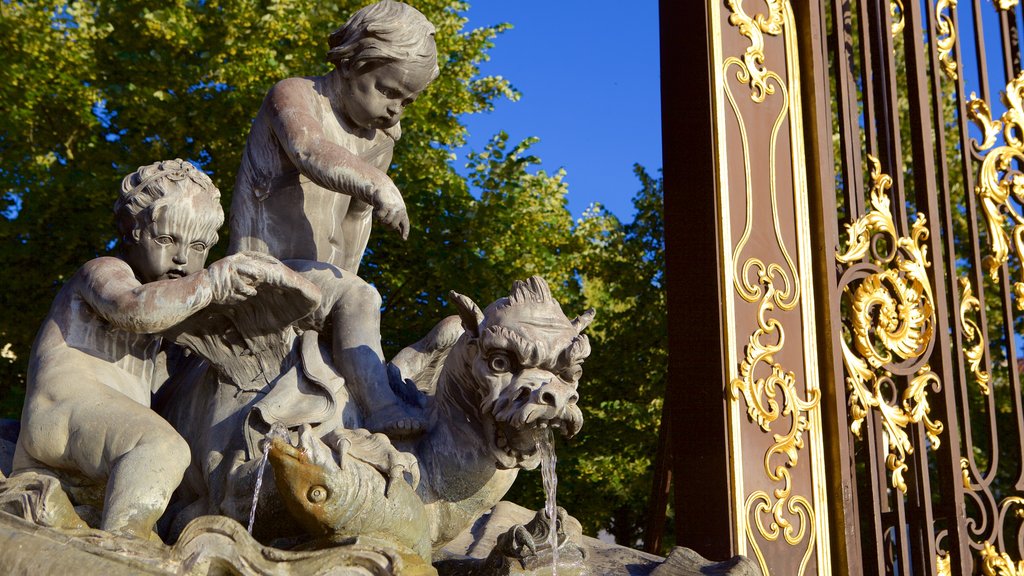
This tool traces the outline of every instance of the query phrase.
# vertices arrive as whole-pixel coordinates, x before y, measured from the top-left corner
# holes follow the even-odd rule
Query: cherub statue
[[[384,0],[357,11],[348,22],[330,36],[327,58],[336,68],[324,76],[283,79],[269,91],[252,125],[238,174],[231,211],[231,251],[250,250],[265,252],[283,261],[322,289],[322,303],[308,326],[331,334],[333,362],[355,396],[368,429],[400,437],[421,431],[425,424],[422,417],[400,402],[390,387],[380,340],[380,294],[356,274],[369,238],[372,216],[407,239],[410,224],[402,195],[385,172],[391,161],[394,144],[401,134],[399,120],[403,112],[438,74],[433,27],[420,12],[403,3]]]
[[[163,379],[159,356],[162,332],[210,304],[238,301],[254,294],[260,280],[262,255],[236,254],[203,268],[224,219],[219,192],[207,176],[185,161],[173,160],[143,166],[123,179],[120,195],[114,206],[123,254],[119,257],[99,257],[88,262],[73,275],[58,294],[32,348],[20,433],[14,457],[14,474],[34,472],[59,478],[62,482],[106,484],[101,528],[121,535],[154,538],[153,529],[190,461],[190,449],[183,438],[163,419],[150,409],[151,392]]]

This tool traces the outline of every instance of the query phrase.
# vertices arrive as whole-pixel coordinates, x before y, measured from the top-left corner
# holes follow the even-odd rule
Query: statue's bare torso
[[[356,272],[370,234],[372,206],[352,194],[341,193],[324,187],[326,183],[336,189],[359,184],[346,182],[346,173],[338,168],[345,159],[332,160],[341,149],[383,173],[390,164],[398,126],[387,130],[353,128],[335,108],[327,95],[328,77],[287,78],[270,91],[254,121],[238,173],[231,211],[231,251],[252,250],[268,253],[282,260],[297,259],[325,262],[351,272]]]

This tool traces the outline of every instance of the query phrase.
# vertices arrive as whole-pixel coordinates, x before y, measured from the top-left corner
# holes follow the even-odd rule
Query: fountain
[[[217,189],[208,177],[184,160],[157,161],[125,176],[115,207],[123,255],[90,260],[64,285],[33,348],[21,431],[0,440],[1,454],[16,444],[13,461],[0,478],[0,572],[11,574],[74,572],[117,574],[518,574],[699,574],[658,558],[583,537],[579,523],[556,505],[554,430],[571,439],[583,425],[577,385],[591,347],[585,332],[596,312],[567,317],[540,276],[514,282],[508,294],[482,309],[471,298],[452,291],[449,300],[454,313],[386,363],[380,348],[380,296],[356,274],[373,220],[405,237],[410,225],[400,192],[386,175],[398,137],[400,110],[438,75],[432,26],[418,11],[397,1],[383,0],[360,10],[330,37],[332,72],[322,77],[285,79],[271,89],[252,126],[233,196],[230,255],[203,268],[224,218]],[[538,513],[501,501],[521,470],[541,467],[548,504]],[[743,560],[728,574],[746,574]]]
[[[541,455],[541,465],[542,481],[546,497],[545,513],[550,523],[546,540],[552,552],[551,570],[552,576],[556,576],[559,562],[558,545],[558,512],[556,500],[557,484],[555,441],[550,429],[547,429],[544,436],[538,443],[538,449]]]

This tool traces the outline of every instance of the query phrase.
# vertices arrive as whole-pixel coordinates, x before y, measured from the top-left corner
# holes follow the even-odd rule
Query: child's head
[[[218,241],[217,229],[224,223],[224,214],[219,201],[221,195],[208,176],[187,162],[177,159],[143,166],[123,179],[119,197],[114,206],[115,215],[125,258],[142,282],[179,277],[199,271],[204,267],[209,248]]]
[[[341,103],[347,116],[359,126],[369,128],[389,128],[398,122],[402,112],[439,73],[434,36],[435,29],[422,13],[405,4],[391,0],[383,0],[358,10],[345,24],[328,38],[331,48],[327,56],[346,80],[348,85],[346,97]]]
[[[422,13],[403,3],[390,0],[381,0],[354,13],[346,23],[328,37],[330,48],[326,59],[337,67],[347,66],[354,72],[361,72],[364,67],[394,62],[403,62],[409,67],[426,67],[432,80],[438,75],[438,69],[434,39],[435,29]]]

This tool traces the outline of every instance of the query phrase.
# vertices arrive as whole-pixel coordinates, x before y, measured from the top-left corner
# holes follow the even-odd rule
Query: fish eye
[[[323,503],[328,498],[328,492],[325,486],[319,485],[314,485],[307,491],[307,498],[311,503],[318,504]]]
[[[496,373],[504,373],[509,372],[512,368],[512,361],[506,353],[502,352],[498,352],[491,355],[488,359],[488,365],[491,370]]]

